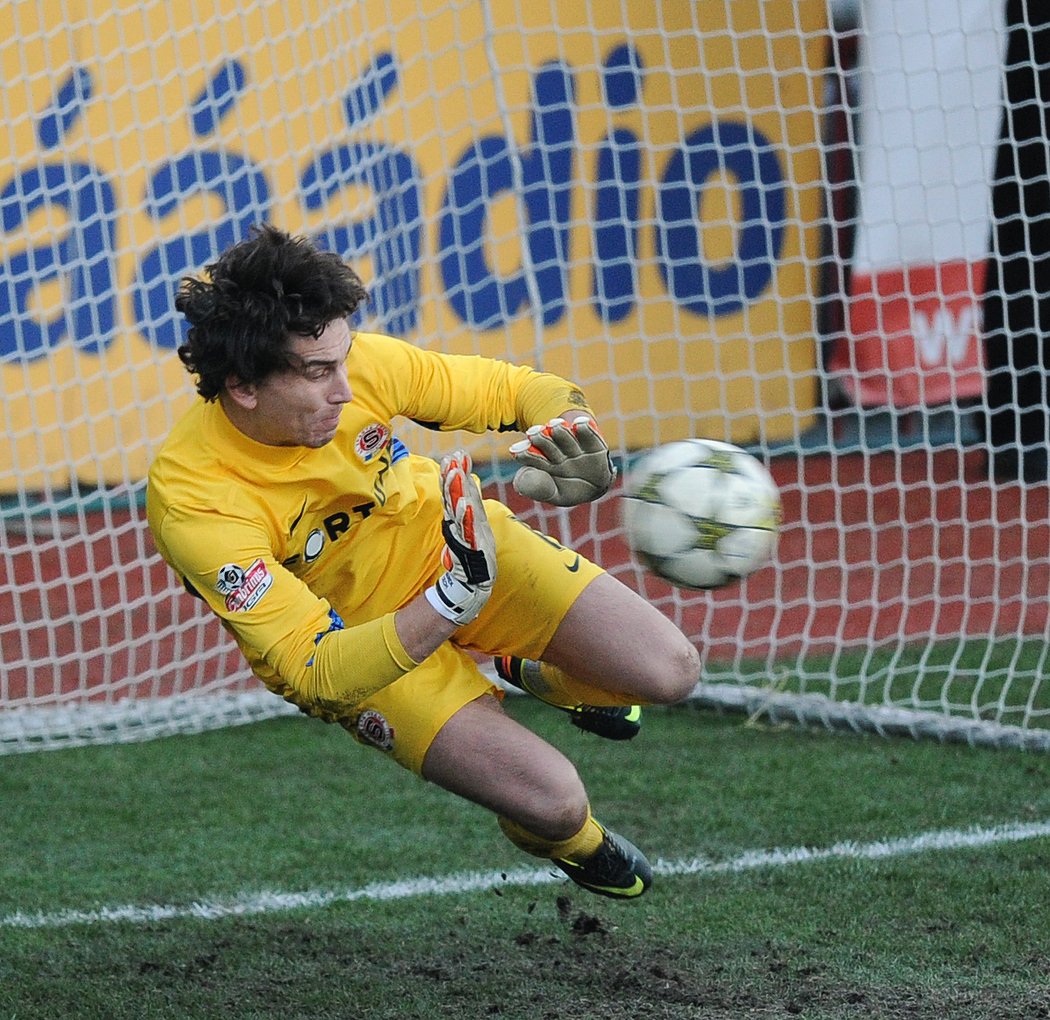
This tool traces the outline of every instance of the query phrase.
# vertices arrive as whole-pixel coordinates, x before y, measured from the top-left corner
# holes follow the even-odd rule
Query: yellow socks
[[[578,862],[586,860],[598,850],[604,837],[604,830],[588,811],[588,816],[582,827],[573,835],[561,841],[554,841],[537,835],[505,817],[499,817],[499,825],[509,840],[525,852],[533,856],[556,860],[570,860]]]
[[[571,676],[556,666],[535,660],[522,659],[520,669],[521,684],[527,692],[540,699],[554,705],[564,707],[576,707],[580,705],[611,706],[629,707],[636,701],[630,697],[588,684]]]

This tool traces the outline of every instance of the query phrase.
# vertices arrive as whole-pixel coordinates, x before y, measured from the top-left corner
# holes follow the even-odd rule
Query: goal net
[[[533,523],[586,552],[676,620],[704,652],[699,701],[790,720],[1047,748],[1046,668],[1048,511],[1046,485],[992,484],[983,465],[990,444],[974,426],[987,391],[978,330],[983,269],[1002,74],[1003,26],[985,26],[978,63],[957,13],[933,37],[918,24],[873,24],[857,67],[847,58],[862,33],[832,32],[824,0],[619,3],[219,0],[205,6],[157,0],[11,0],[0,8],[6,150],[0,173],[0,390],[7,441],[0,445],[0,752],[139,739],[252,721],[290,710],[249,675],[231,641],[158,559],[144,521],[144,474],[162,439],[195,396],[175,351],[183,332],[172,301],[175,285],[264,220],[313,239],[355,264],[372,296],[361,325],[439,350],[506,358],[570,377],[583,385],[622,466],[641,450],[689,435],[734,441],[766,459],[783,491],[785,515],[777,561],[734,588],[702,594],[674,590],[638,569],[624,545],[616,493],[570,513],[523,504],[510,489],[505,437],[439,436],[408,426],[397,434],[413,450],[437,455],[468,441],[486,485]],[[896,122],[866,121],[879,92],[919,61],[923,78],[894,82],[906,101]],[[926,0],[931,24],[960,4]],[[903,221],[893,199],[919,199]]]

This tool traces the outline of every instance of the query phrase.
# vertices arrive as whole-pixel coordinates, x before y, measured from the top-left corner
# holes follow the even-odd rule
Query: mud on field
[[[533,903],[516,927],[494,941],[474,929],[469,908],[450,908],[448,929],[438,943],[421,952],[412,936],[399,945],[371,945],[368,929],[350,922],[314,928],[309,919],[272,926],[246,920],[196,945],[192,959],[159,953],[151,960],[113,962],[133,981],[162,990],[169,1002],[208,1002],[212,1016],[324,1020],[438,1020],[444,1018],[519,1020],[944,1020],[1050,1020],[1050,955],[1026,961],[1026,991],[955,989],[945,980],[939,988],[875,986],[845,979],[822,963],[819,952],[767,943],[729,954],[725,947],[661,943],[617,922],[618,912],[596,907],[590,897],[559,895],[555,904],[556,923],[532,917]],[[247,969],[233,961],[255,960]]]
[[[508,951],[492,958],[455,961],[443,954],[427,964],[414,963],[416,978],[443,982],[448,994],[470,981],[468,971],[493,967],[507,972],[508,995],[486,1003],[477,1002],[463,1015],[544,1020],[639,1020],[743,1020],[747,1018],[824,1020],[858,1018],[869,1020],[985,1020],[1047,1020],[1050,1016],[1050,956],[1032,963],[1048,977],[1048,995],[1033,994],[1006,1002],[1000,993],[962,992],[945,993],[913,988],[875,988],[832,977],[815,957],[769,945],[751,950],[746,959],[724,960],[667,945],[649,945],[645,955],[638,955],[636,941],[627,955],[615,927],[566,895],[558,898],[558,913],[564,928],[543,936],[530,929],[513,936],[514,953]]]

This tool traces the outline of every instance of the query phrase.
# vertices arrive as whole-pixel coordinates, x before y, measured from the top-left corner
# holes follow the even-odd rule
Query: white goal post
[[[704,652],[699,703],[820,725],[1050,750],[1050,692],[1046,691],[1050,523],[1045,487],[991,482],[984,467],[989,446],[974,425],[984,401],[977,235],[987,235],[1004,32],[994,18],[977,31],[941,17],[957,0],[883,4],[885,10],[923,9],[939,35],[912,18],[838,32],[824,0],[655,0],[651,3],[467,0],[218,0],[205,6],[160,0],[10,0],[0,8],[0,56],[7,142],[0,170],[0,397],[7,439],[0,451],[0,753],[142,739],[244,723],[292,710],[250,676],[230,640],[157,558],[144,520],[144,472],[163,437],[194,396],[175,351],[183,330],[172,304],[175,285],[263,220],[343,253],[370,286],[364,325],[434,349],[507,358],[573,378],[587,390],[621,466],[650,446],[691,435],[737,442],[767,460],[784,494],[785,517],[777,561],[737,587],[714,593],[679,592],[641,572],[624,547],[616,494],[569,513],[522,505],[507,485],[506,436],[468,440],[483,480],[531,522],[578,546],[673,617]],[[409,425],[398,436],[416,451],[437,454],[470,437],[438,436]],[[885,87],[913,97],[880,135],[872,95]],[[896,222],[893,199],[908,195],[924,213]],[[954,41],[968,53],[968,76],[945,53]],[[859,67],[839,59],[860,41]]]

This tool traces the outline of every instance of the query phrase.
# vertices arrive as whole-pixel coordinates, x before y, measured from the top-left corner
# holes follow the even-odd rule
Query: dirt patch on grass
[[[1027,961],[1021,971],[994,975],[980,988],[940,972],[923,974],[922,987],[876,985],[853,980],[828,966],[819,948],[768,942],[707,944],[699,937],[661,938],[650,925],[639,925],[630,905],[608,905],[581,894],[538,899],[510,921],[506,910],[489,910],[484,901],[436,903],[428,925],[417,927],[403,915],[379,921],[358,919],[351,909],[278,919],[245,918],[218,926],[193,927],[180,922],[150,924],[136,951],[120,946],[117,932],[90,939],[71,937],[34,958],[11,961],[21,989],[6,981],[0,989],[0,1012],[22,1018],[118,1020],[156,1016],[214,1020],[427,1020],[493,1018],[500,1020],[990,1020],[1050,1020],[1050,965],[1045,957]]]
[[[486,938],[466,910],[450,917],[449,928],[436,945],[372,943],[367,931],[341,932],[326,925],[320,930],[289,923],[270,929],[266,954],[295,963],[293,967],[269,968],[242,973],[223,1010],[228,1017],[351,1017],[362,1020],[437,1020],[445,1017],[511,1020],[906,1020],[1050,1020],[1050,997],[1041,991],[957,990],[945,981],[938,987],[876,987],[846,980],[824,967],[819,953],[765,943],[729,955],[724,947],[663,943],[635,930],[619,912],[587,898],[564,895],[557,898],[554,925],[548,908],[497,939]],[[209,981],[213,995],[223,996],[222,964],[202,969],[169,961],[167,980]],[[247,948],[228,933],[225,946],[199,947],[193,961],[243,955]],[[299,1012],[307,986],[312,1004],[308,1012]]]
[[[1001,991],[950,992],[904,988],[878,988],[841,981],[806,953],[788,953],[771,943],[751,949],[746,957],[727,960],[695,948],[647,943],[643,950],[634,939],[626,953],[623,939],[607,918],[576,908],[568,897],[559,898],[559,912],[566,929],[545,941],[528,931],[513,940],[522,951],[504,961],[524,985],[537,990],[529,1011],[520,1009],[527,1003],[492,1002],[486,1015],[507,1017],[530,1016],[544,1020],[622,1020],[644,1017],[654,1020],[775,1020],[800,1017],[809,1020],[927,1020],[1050,1020],[1050,998],[1041,993],[1022,993],[1008,1002]]]

